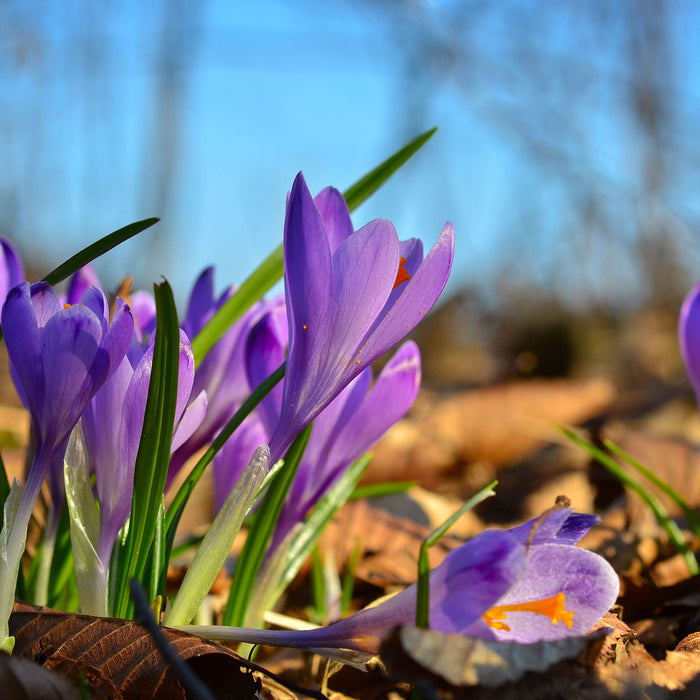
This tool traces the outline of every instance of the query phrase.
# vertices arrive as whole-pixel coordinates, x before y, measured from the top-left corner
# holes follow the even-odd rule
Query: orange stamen
[[[572,628],[574,612],[565,610],[565,596],[563,592],[559,592],[556,596],[546,599],[508,605],[491,607],[483,616],[487,624],[495,629],[506,631],[510,631],[510,627],[503,622],[509,612],[530,612],[540,614],[550,618],[555,625],[562,621],[570,628]]]
[[[406,270],[405,266],[407,259],[403,257],[400,257],[400,262],[399,267],[394,285],[392,290],[404,282],[411,279],[410,273]]]
[[[66,302],[63,306],[64,310],[70,308],[71,304],[67,303]]]

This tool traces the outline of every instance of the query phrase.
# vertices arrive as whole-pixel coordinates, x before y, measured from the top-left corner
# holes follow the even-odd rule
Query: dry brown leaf
[[[418,555],[422,542],[431,533],[432,528],[419,525],[405,518],[399,518],[379,509],[373,508],[364,500],[347,503],[339,512],[323,533],[320,542],[321,551],[333,550],[339,567],[343,567],[358,541],[361,548],[361,558],[355,570],[356,578],[382,587],[390,584],[405,585],[416,581]],[[455,538],[447,537],[429,550],[431,568],[437,566],[451,549],[460,543]]]
[[[424,488],[439,490],[440,478],[465,464],[481,462],[500,467],[515,463],[558,437],[551,425],[553,422],[574,425],[596,416],[610,406],[615,396],[614,388],[608,381],[599,380],[532,380],[470,391],[446,398],[425,399],[411,417],[397,424],[374,450],[374,459],[366,477],[372,481],[415,480]]]
[[[70,679],[85,677],[89,688],[100,697],[121,698],[186,698],[172,668],[165,663],[147,631],[136,623],[114,618],[100,618],[84,615],[64,613],[18,604],[10,619],[10,632],[16,639],[14,653],[31,659],[45,668],[57,670]],[[246,663],[229,649],[177,630],[163,628],[166,637],[181,657],[214,692],[227,691],[232,697],[255,698],[261,682],[247,670]]]

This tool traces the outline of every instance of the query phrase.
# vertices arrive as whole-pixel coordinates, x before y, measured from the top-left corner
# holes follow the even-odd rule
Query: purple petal
[[[681,309],[679,321],[679,345],[682,357],[695,392],[696,396],[700,396],[700,282],[690,292],[685,299]]]
[[[43,329],[42,346],[42,355],[44,366],[44,402],[39,429],[49,443],[59,443],[67,438],[92,396],[108,377],[109,358],[100,345],[102,330],[100,320],[88,309],[80,305],[74,305],[51,318]]]
[[[505,621],[511,631],[491,630],[494,637],[501,640],[528,643],[542,640],[546,641],[585,635],[614,603],[619,592],[619,579],[613,568],[600,556],[586,550],[565,545],[547,544],[532,548],[528,556],[528,567],[524,576],[497,602],[497,606],[547,599],[563,592],[565,596],[565,609],[574,612],[571,629],[561,622],[555,625],[546,615],[524,612],[509,612]]]
[[[73,274],[70,280],[68,290],[65,299],[65,303],[72,305],[80,302],[81,298],[90,286],[100,287],[99,280],[92,265],[88,264]]]
[[[185,408],[184,412],[176,426],[173,436],[171,450],[175,451],[188,439],[202,423],[206,414],[207,408],[207,396],[204,390]]]
[[[454,231],[451,224],[447,223],[437,241],[411,279],[403,286],[403,291],[391,306],[387,304],[380,316],[364,349],[365,353],[375,359],[406,335],[421,321],[436,302],[446,283],[451,269],[454,253]]]
[[[108,328],[102,339],[101,345],[108,357],[108,377],[113,372],[120,363],[129,348],[134,332],[134,323],[130,308],[122,299],[117,298],[115,310]]]
[[[29,284],[25,282],[13,288],[8,294],[2,309],[2,328],[11,366],[13,379],[24,405],[31,411],[34,424],[38,419],[37,412],[43,402],[43,362],[41,356],[41,335],[38,326],[34,307],[31,300]]]
[[[131,295],[129,305],[132,311],[136,331],[140,342],[154,333],[156,328],[156,310],[155,301],[152,295],[144,291],[138,291]]]
[[[346,202],[342,194],[336,189],[328,186],[313,199],[319,211],[327,233],[331,253],[332,255],[342,242],[352,234],[354,230]]]
[[[251,414],[243,422],[224,445],[214,458],[215,506],[218,512],[248,464],[254,452],[260,445],[265,443],[266,433],[262,425],[255,415]]]
[[[11,289],[25,280],[25,276],[21,259],[13,246],[7,239],[0,237],[0,299],[4,300]]]
[[[62,309],[60,302],[53,287],[44,282],[39,282],[32,285],[30,289],[31,295],[31,300],[35,311],[37,323],[39,328],[43,328],[50,319]]]

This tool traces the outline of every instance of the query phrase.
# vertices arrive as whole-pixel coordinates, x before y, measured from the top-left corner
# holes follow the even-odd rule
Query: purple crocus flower
[[[6,558],[0,562],[0,625],[4,626],[11,610],[13,589],[25,543],[27,527],[36,498],[49,469],[63,456],[70,434],[88,403],[118,367],[125,354],[133,333],[133,320],[128,307],[120,299],[109,324],[107,301],[99,289],[91,286],[82,297],[80,303],[62,309],[56,292],[45,281],[30,286],[25,282],[9,291],[2,310],[2,325],[14,383],[31,417],[35,452],[33,462],[9,537]]]
[[[349,382],[415,327],[434,304],[446,283],[453,259],[454,235],[452,224],[446,224],[438,240],[423,261],[421,243],[415,240],[400,242],[392,224],[385,220],[374,220],[354,233],[347,207],[340,192],[329,188],[313,200],[301,172],[295,180],[288,199],[284,231],[285,290],[290,336],[282,413],[279,424],[270,442],[271,461],[279,459],[297,434],[317,416]]]
[[[233,415],[250,393],[245,367],[245,346],[250,329],[271,305],[278,304],[279,300],[263,301],[252,306],[227,332],[214,346],[196,369],[192,391],[193,396],[205,390],[208,398],[208,408],[204,420],[194,433],[172,456],[168,478],[168,485],[190,456],[210,442]],[[216,299],[214,292],[214,268],[205,269],[196,282],[189,299],[186,316],[181,326],[190,338],[194,337],[206,324],[233,292],[235,288],[229,288]],[[252,451],[245,456],[245,467],[252,455]]]
[[[0,237],[0,300],[4,301],[9,290],[26,279],[21,259],[13,246],[7,239]]]
[[[100,530],[97,554],[107,569],[117,533],[126,521],[131,509],[134,470],[143,424],[152,367],[154,346],[152,342],[144,349],[140,349],[140,358],[133,344],[128,356],[124,358],[115,372],[90,403],[83,414],[83,427],[90,467],[95,471],[97,493],[100,506]],[[176,449],[190,436],[203,420],[206,409],[206,394],[202,392],[188,405],[194,378],[194,359],[190,343],[185,333],[181,330],[178,378],[178,388],[172,449]]]
[[[618,576],[607,561],[592,552],[574,546],[597,520],[596,516],[573,514],[570,509],[560,509],[509,531],[487,530],[451,552],[430,574],[430,627],[435,630],[475,637],[526,643],[585,635],[616,600],[619,590]],[[349,649],[376,654],[383,636],[395,626],[416,624],[416,588],[414,584],[385,602],[361,611],[327,627],[302,631],[238,630],[234,628],[216,637],[246,642],[319,649]]]
[[[700,282],[689,292],[682,305],[679,320],[679,345],[681,354],[695,393],[696,399],[700,406]]]

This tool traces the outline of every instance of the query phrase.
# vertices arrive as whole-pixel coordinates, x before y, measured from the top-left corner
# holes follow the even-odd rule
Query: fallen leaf
[[[18,656],[12,656],[0,651],[0,686],[3,700],[34,700],[38,698],[45,700],[80,700],[81,692],[77,686],[59,673],[40,668],[31,660]]]

